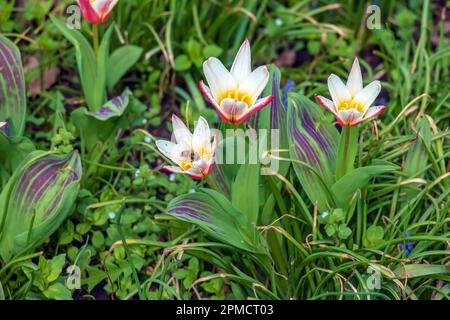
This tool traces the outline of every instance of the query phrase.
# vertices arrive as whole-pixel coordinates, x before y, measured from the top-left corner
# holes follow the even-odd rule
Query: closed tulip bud
[[[52,152],[35,151],[30,154],[19,166],[0,195],[0,255],[6,262],[16,254],[30,250],[45,241],[61,224],[71,211],[78,194],[82,172],[80,157],[76,151],[66,155],[59,155]]]

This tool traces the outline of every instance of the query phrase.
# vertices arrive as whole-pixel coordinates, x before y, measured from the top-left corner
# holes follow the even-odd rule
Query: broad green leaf
[[[64,284],[60,283],[55,283],[51,285],[50,285],[47,289],[43,291],[43,293],[48,299],[59,300],[72,300],[72,294],[71,292]]]
[[[25,126],[26,106],[27,105],[26,98],[24,73],[21,58],[20,52],[16,45],[4,36],[0,34],[0,122],[8,121],[10,135],[16,137],[22,135]]]
[[[107,77],[107,67],[112,68],[108,62],[109,57],[110,41],[113,28],[113,25],[111,25],[104,34],[97,54],[97,72],[95,82],[93,87],[89,88],[92,92],[92,96],[94,100],[93,105],[89,105],[89,110],[95,112],[99,111],[107,99],[106,91]]]
[[[0,153],[0,163],[3,164],[8,171],[8,177],[12,171],[13,172],[26,156],[31,152],[35,150],[33,142],[27,138],[23,137],[7,137],[0,132],[0,150],[3,150]]]
[[[190,222],[195,224],[212,237],[240,249],[252,252],[261,252],[259,240],[259,234],[256,233],[256,226],[251,224],[245,214],[236,210],[232,205],[228,199],[218,192],[208,189],[201,189],[200,192],[179,196],[170,202],[167,209],[168,213],[182,220]]]
[[[95,92],[95,88],[99,86],[97,83],[98,77],[97,73],[100,68],[97,65],[97,61],[96,56],[92,47],[90,44],[80,31],[68,28],[63,22],[52,16],[50,16],[51,20],[59,30],[74,46],[76,50],[76,58],[83,91],[89,107],[92,111],[98,111],[101,105],[101,102],[96,110],[97,98],[96,97],[99,93]]]
[[[404,265],[393,271],[398,278],[405,279],[405,278],[410,279],[416,277],[430,276],[436,274],[443,274],[450,275],[450,265],[423,264],[411,264],[407,265]]]
[[[260,166],[255,164],[243,164],[240,168],[231,189],[231,201],[234,208],[239,211],[247,215],[249,222],[255,225],[258,223],[259,203],[259,188]]]
[[[54,281],[59,277],[61,273],[65,263],[65,259],[66,255],[65,254],[61,254],[52,258],[49,263],[50,271],[46,279],[49,283]]]
[[[80,156],[74,152],[67,155],[62,155],[50,152],[35,151],[28,155],[19,166],[0,195],[0,254],[6,262],[14,255],[24,250],[30,250],[44,241],[60,226],[63,221],[71,212],[72,207],[77,197],[82,173]]]
[[[131,45],[125,45],[115,50],[110,56],[108,61],[107,76],[107,81],[108,89],[111,90],[120,80],[127,72],[131,68],[135,65],[142,53],[143,49],[137,46]]]
[[[431,144],[431,132],[430,125],[426,117],[422,117],[418,122],[417,127],[417,136],[415,140],[409,147],[408,152],[406,156],[405,163],[403,171],[411,178],[423,178],[425,174],[425,169],[428,163],[428,154],[425,145],[430,146]],[[412,185],[407,185],[402,188],[407,194],[407,199],[414,197],[420,191]],[[420,172],[420,174],[416,173]]]
[[[323,120],[323,112],[319,106],[300,94],[290,93],[288,97],[289,104],[288,109],[287,127],[290,144],[290,156],[296,174],[302,187],[313,204],[317,203],[318,207],[321,212],[325,211],[330,207],[334,207],[334,200],[328,188],[334,183],[334,177],[336,157],[339,135],[337,129],[329,122]]]
[[[331,189],[339,207],[343,208],[347,207],[352,197],[357,190],[366,186],[372,178],[378,175],[394,171],[398,169],[398,167],[394,165],[372,165],[374,166],[361,167],[353,170],[348,173],[332,185]]]

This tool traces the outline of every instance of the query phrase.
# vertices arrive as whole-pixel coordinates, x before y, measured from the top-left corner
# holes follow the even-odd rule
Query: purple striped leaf
[[[126,89],[121,95],[110,100],[100,108],[100,110],[96,112],[85,112],[89,115],[101,121],[105,121],[113,117],[120,117],[124,112],[129,103],[129,96],[132,94],[130,90]]]
[[[70,213],[78,193],[82,172],[80,156],[75,152],[67,155],[59,155],[49,152],[35,151],[30,154],[21,164],[15,172],[0,196],[0,217],[1,225],[0,254],[5,260],[9,260],[13,255],[28,247],[34,247],[47,239]]]
[[[11,134],[15,136],[20,136],[23,132],[25,123],[26,105],[26,101],[25,82],[23,68],[21,59],[21,55],[16,45],[4,36],[0,34],[0,121],[8,121]]]
[[[337,130],[331,123],[324,120],[322,110],[314,103],[305,97],[299,94],[289,93],[288,127],[288,134],[290,141],[290,153],[294,169],[302,187],[313,204],[317,203],[319,210],[324,211],[334,206],[334,198],[331,193],[330,188],[334,182],[334,177],[336,157],[338,145],[339,134]]]
[[[198,226],[210,236],[221,241],[240,249],[253,252],[260,252],[260,244],[258,236],[255,232],[255,226],[248,222],[246,215],[236,210],[225,196],[215,191],[208,189],[203,189],[199,192],[182,195],[176,198],[171,201],[167,209],[168,213],[181,220],[189,222]]]

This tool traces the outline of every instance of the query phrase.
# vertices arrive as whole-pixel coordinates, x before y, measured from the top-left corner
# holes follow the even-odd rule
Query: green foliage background
[[[449,163],[450,74],[449,7],[446,1],[376,1],[381,9],[381,30],[366,29],[366,3],[362,1],[255,1],[121,0],[109,19],[116,22],[111,39],[113,49],[127,43],[142,47],[143,53],[136,65],[110,91],[111,96],[118,96],[127,86],[134,94],[126,116],[130,127],[119,131],[114,144],[98,162],[83,163],[94,167],[85,178],[73,214],[37,252],[10,265],[0,264],[0,299],[108,299],[113,296],[119,299],[243,299],[247,298],[374,299],[448,299],[449,295]],[[201,64],[208,56],[218,56],[228,67],[245,36],[251,40],[254,64],[276,63],[282,71],[282,85],[289,79],[295,81],[295,91],[311,98],[316,94],[327,95],[326,78],[333,72],[345,78],[355,54],[360,57],[365,79],[380,79],[383,86],[379,104],[386,104],[387,110],[374,125],[364,125],[357,160],[361,165],[374,158],[392,161],[409,174],[403,178],[381,177],[361,190],[356,216],[346,217],[335,211],[323,221],[315,215],[324,238],[315,238],[315,231],[303,226],[295,208],[288,208],[291,231],[298,227],[300,237],[290,240],[287,250],[291,253],[300,247],[303,254],[288,261],[299,267],[291,273],[292,287],[284,294],[271,292],[252,266],[254,262],[230,247],[212,241],[199,229],[164,215],[167,203],[177,196],[197,190],[199,186],[188,178],[159,172],[163,162],[152,149],[153,138],[144,134],[143,129],[155,136],[169,137],[171,113],[183,114],[191,123],[202,114],[212,123],[219,123],[214,110],[206,103],[197,86],[198,80],[203,79]],[[22,1],[0,0],[0,32],[18,44],[24,60],[28,90],[28,108],[26,133],[40,149],[80,149],[79,138],[68,120],[71,111],[84,104],[73,48],[60,34],[49,18],[50,14],[62,19],[67,18],[66,9],[73,1],[28,0]],[[367,267],[377,264],[383,276],[383,289],[366,295]],[[424,125],[425,120],[431,129],[429,143],[420,145],[421,157],[404,159],[421,137],[416,134]],[[80,267],[82,289],[70,291],[65,284],[67,267],[75,264]],[[413,241],[416,248],[407,256],[400,246]],[[90,34],[90,26],[83,22],[83,33]],[[272,231],[267,231],[266,237],[283,236]],[[307,203],[308,210],[314,214],[314,205]],[[128,246],[122,246],[122,238],[127,239]],[[402,198],[405,188],[409,198]],[[126,210],[121,209],[125,196]]]

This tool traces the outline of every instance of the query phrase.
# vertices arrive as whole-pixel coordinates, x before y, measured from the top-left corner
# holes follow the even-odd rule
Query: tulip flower
[[[0,122],[0,129],[4,127],[9,123],[6,122]]]
[[[241,46],[237,54],[230,71],[225,68],[221,61],[216,58],[212,57],[204,62],[203,67],[208,86],[201,81],[199,85],[202,92],[206,98],[214,107],[217,111],[221,119],[227,123],[232,122],[236,124],[240,124],[246,121],[250,116],[264,107],[273,100],[273,96],[269,96],[262,98],[259,97],[267,85],[269,78],[269,72],[267,66],[261,66],[251,72],[251,53],[249,41],[246,39]]]
[[[199,180],[209,175],[212,168],[214,155],[217,149],[218,141],[217,136],[214,136],[214,141],[211,145],[211,135],[209,126],[206,120],[201,116],[195,126],[193,134],[188,129],[181,119],[174,115],[172,117],[174,142],[162,140],[156,141],[156,145],[162,154],[178,165],[176,166],[167,166],[163,168],[170,172],[186,174],[196,180]]]
[[[118,0],[76,0],[81,10],[83,16],[89,23],[94,24],[98,24],[103,22],[107,20],[113,8],[117,4]]]
[[[328,87],[333,101],[321,96],[315,96],[319,103],[335,115],[338,122],[343,126],[355,126],[364,121],[372,119],[385,110],[385,106],[371,106],[381,90],[381,85],[379,81],[373,81],[363,89],[363,84],[361,71],[358,59],[355,59],[346,84],[335,74],[331,74],[328,80]]]

